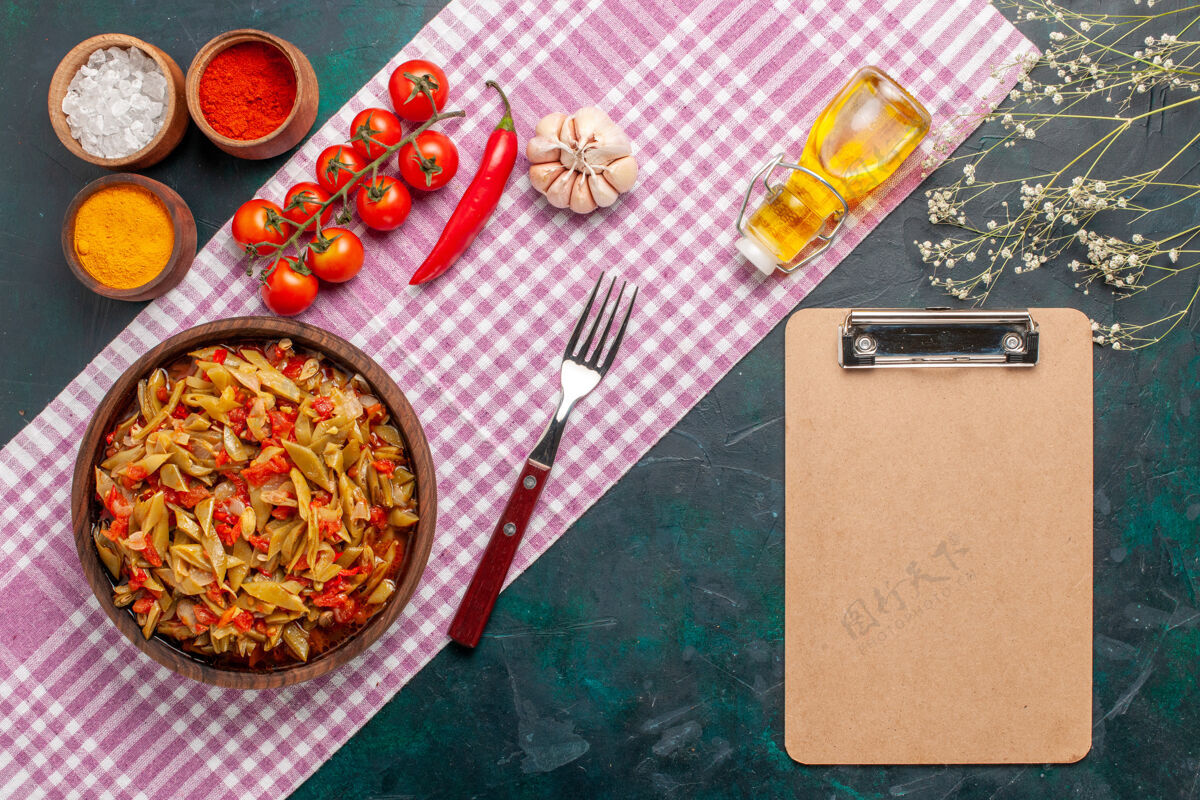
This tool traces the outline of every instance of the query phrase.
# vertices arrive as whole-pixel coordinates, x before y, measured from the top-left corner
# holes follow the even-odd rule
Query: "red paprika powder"
[[[291,63],[281,51],[268,43],[251,41],[236,44],[222,51],[211,60],[201,76],[198,91],[201,109],[206,121],[220,134],[238,140],[254,140],[267,135],[279,127],[290,113],[296,98],[296,78]]]

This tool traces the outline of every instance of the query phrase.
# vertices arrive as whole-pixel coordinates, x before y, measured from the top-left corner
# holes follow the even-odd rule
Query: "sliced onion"
[[[185,598],[180,600],[177,606],[177,613],[181,621],[194,631],[198,626],[194,611],[194,601]]]
[[[235,496],[237,492],[236,486],[232,482],[227,480],[217,485],[214,490],[214,502],[218,504]]]

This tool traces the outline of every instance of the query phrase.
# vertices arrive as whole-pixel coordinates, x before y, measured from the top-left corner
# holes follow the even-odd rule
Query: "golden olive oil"
[[[930,115],[916,99],[877,67],[865,67],[853,75],[815,120],[798,163],[824,179],[850,208],[886,180],[913,151],[930,127]],[[765,273],[796,258],[817,236],[830,218],[842,211],[842,203],[834,193],[813,176],[798,170],[750,216],[745,226],[746,237],[738,248]]]

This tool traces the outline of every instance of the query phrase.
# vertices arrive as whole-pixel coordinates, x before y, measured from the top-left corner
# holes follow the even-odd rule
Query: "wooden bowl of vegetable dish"
[[[219,686],[248,689],[280,687],[327,674],[362,653],[391,626],[416,589],[428,558],[436,524],[436,485],[430,453],[420,422],[401,390],[375,362],[347,341],[313,326],[288,319],[249,317],[218,321],[192,328],[158,345],[135,362],[105,395],[85,434],[75,466],[72,489],[73,528],[81,564],[96,597],[116,626],[147,655],[184,676]]]

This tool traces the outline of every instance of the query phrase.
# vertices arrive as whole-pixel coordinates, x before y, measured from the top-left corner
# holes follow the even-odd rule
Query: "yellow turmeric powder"
[[[85,270],[99,282],[116,289],[129,289],[144,285],[161,272],[169,260],[173,247],[175,234],[170,215],[163,203],[149,190],[134,184],[116,184],[104,188],[87,198],[80,206],[75,219],[74,242],[75,251]]]

